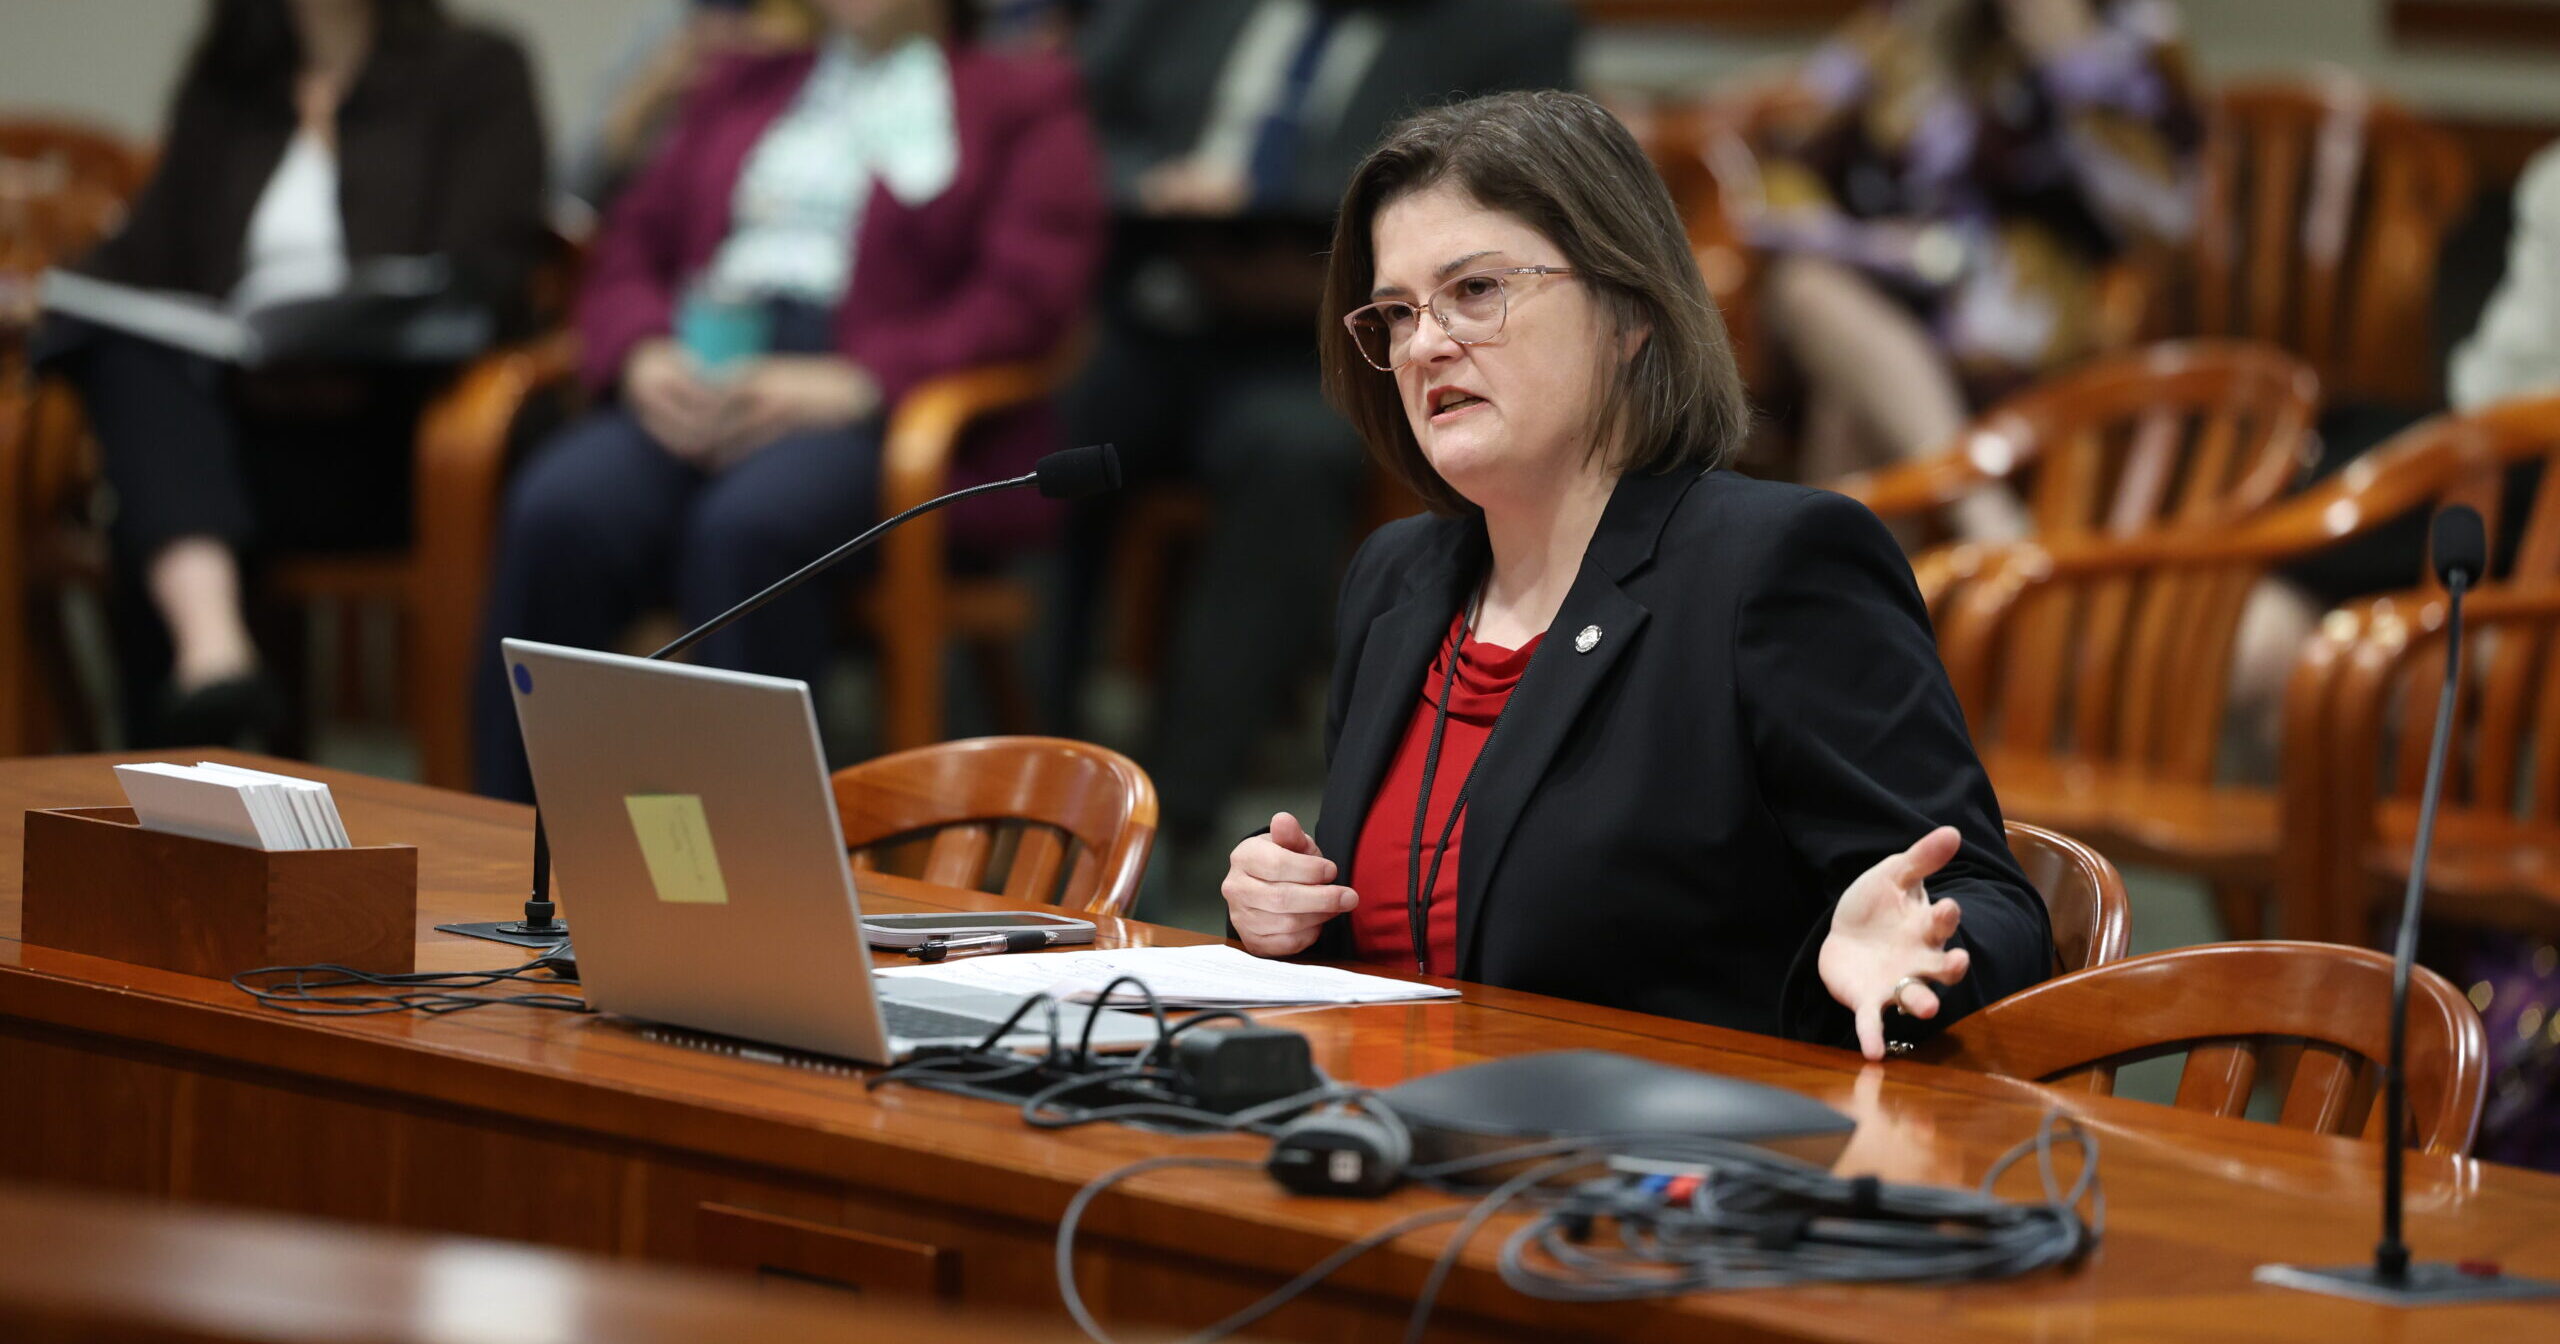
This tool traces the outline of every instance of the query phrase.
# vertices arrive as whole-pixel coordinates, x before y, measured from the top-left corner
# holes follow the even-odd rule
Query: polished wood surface
[[[2337,830],[2358,824],[2382,786],[2378,762],[2386,746],[2400,746],[2403,769],[2421,758],[2433,711],[2407,718],[2392,712],[2408,681],[2392,669],[2393,643],[2421,625],[2430,597],[2420,590],[2333,611],[2299,653],[2282,703],[2282,752],[2276,791],[2145,778],[2092,761],[2049,769],[2050,794],[2071,806],[2020,813],[2065,829],[2131,861],[2181,866],[2238,885],[2272,884],[2276,933],[2352,943],[2368,938],[2366,887],[2343,878],[2336,865],[2366,842]],[[2098,594],[2167,577],[2226,594],[2245,591],[2278,565],[2365,538],[2415,511],[2457,501],[2479,507],[2496,537],[2516,468],[2540,461],[2542,481],[2503,584],[2533,586],[2560,578],[2560,401],[2551,395],[2423,420],[2303,491],[2224,526],[2161,530],[2121,537],[2039,538],[2001,551],[1964,586],[1941,629],[1941,649],[1973,723],[2002,647],[2000,634],[2021,610],[2043,602],[2092,602]],[[1984,752],[2006,804],[2019,781],[2019,766],[1993,744]],[[2228,663],[2196,661],[2177,667],[2177,680],[2221,686]],[[2509,672],[2512,696],[2531,684],[2527,673]],[[2413,789],[2404,774],[2384,815]]]
[[[331,963],[373,973],[403,974],[413,970],[418,851],[407,844],[275,851],[144,828],[129,807],[25,812],[21,936],[45,946],[218,979],[250,967]]]
[[[1079,1185],[1131,1159],[1177,1151],[1258,1160],[1263,1145],[1243,1138],[1178,1139],[1107,1127],[1055,1133],[1027,1130],[1007,1108],[893,1086],[866,1093],[864,1068],[677,1046],[621,1021],[497,1007],[440,1018],[295,1019],[257,1009],[223,983],[0,941],[0,1175],[697,1263],[735,1260],[701,1238],[709,1204],[952,1253],[962,1302],[1055,1311],[1049,1241],[1065,1201]],[[2552,1309],[2506,1305],[2418,1315],[2267,1290],[2248,1277],[2262,1259],[2355,1262],[2370,1250],[2377,1204],[2373,1145],[1902,1060],[1869,1067],[1845,1052],[1474,985],[1462,1001],[1264,1014],[1308,1034],[1318,1063],[1335,1078],[1375,1085],[1529,1049],[1604,1048],[1795,1089],[1841,1109],[1859,1122],[1843,1167],[1905,1180],[1968,1183],[2058,1107],[2098,1133],[2109,1206],[2105,1241],[2087,1265],[2002,1283],[1749,1292],[1607,1308],[1533,1302],[1500,1285],[1495,1264],[1506,1217],[1462,1253],[1434,1339],[1602,1337],[1756,1340],[2446,1339],[2543,1338],[2560,1326]],[[1140,1176],[1093,1205],[1080,1255],[1086,1289],[1106,1321],[1197,1326],[1250,1301],[1350,1238],[1445,1199],[1410,1189],[1378,1203],[1287,1197],[1258,1172],[1178,1170]],[[432,933],[432,922],[511,916],[527,877],[526,810],[338,772],[303,770],[332,784],[357,841],[417,843],[421,859],[420,966],[456,969],[510,962],[523,953]],[[2423,1154],[2410,1161],[2410,1238],[2427,1258],[2488,1257],[2524,1273],[2560,1274],[2560,1177]],[[1431,1228],[1397,1240],[1262,1327],[1272,1339],[1391,1339],[1449,1231]],[[105,757],[0,763],[0,808],[112,803]],[[866,909],[997,909],[1003,900],[862,873]],[[1107,917],[1097,921],[1104,945],[1201,942],[1199,936]],[[16,826],[0,827],[0,876],[15,872]],[[15,889],[0,890],[0,935],[17,930]]]
[[[2250,81],[2227,86],[2215,98],[2204,153],[2204,181],[2193,248],[2192,332],[2272,341],[2312,362],[2332,397],[2422,406],[2437,399],[2437,367],[2429,320],[2439,247],[2470,204],[2472,173],[2461,146],[2450,135],[2339,70],[2312,79]]]
[[[835,772],[831,781],[845,843],[857,869],[879,869],[880,851],[906,841],[925,852],[915,876],[935,885],[981,891],[1001,863],[1003,897],[1014,902],[1062,905],[1092,913],[1123,916],[1132,907],[1153,844],[1158,812],[1156,791],[1147,774],[1125,755],[1096,745],[1058,738],[998,737],[958,741],[888,755]]]
[[[2179,948],[2060,977],[2000,1000],[1951,1027],[1921,1053],[1936,1061],[2045,1082],[2073,1082],[2107,1093],[2118,1067],[2167,1054],[2185,1054],[2175,1104],[2228,1117],[2242,1117],[2262,1084],[2283,1098],[2277,1124],[2332,1134],[2379,1136],[2379,1062],[2387,1057],[2393,960],[2369,949],[2303,942],[2231,942]],[[2486,1043],[2480,1019],[2458,990],[2433,971],[2417,966],[2411,982],[2407,1053],[2412,1145],[2447,1156],[2467,1151],[2479,1123],[2487,1081]]]
[[[1830,483],[1888,519],[1915,516],[1948,505],[1988,485],[2020,484],[2038,537],[2121,536],[2168,527],[2200,527],[2243,516],[2277,498],[2308,463],[2308,432],[2319,403],[2319,384],[2307,366],[2273,346],[2243,341],[2192,341],[2160,344],[2101,358],[2040,381],[1987,411],[1937,455]],[[2033,630],[2020,632],[2006,669],[2026,688],[2062,685],[2056,662],[2065,654],[2072,611],[2039,612]],[[2021,696],[2004,708],[2003,737],[2049,736],[2062,730],[2054,698]],[[1944,611],[1954,583],[1970,566],[1952,560],[1933,566],[1925,556],[1915,567],[1933,615]],[[2128,594],[2089,614],[2107,630],[2090,638],[2121,637],[2126,620],[2165,618]],[[1983,707],[1979,688],[1967,711]]]
[[[2547,574],[2483,588],[2465,600],[2465,680],[2457,705],[2427,885],[2430,914],[2476,926],[2501,927],[2547,938],[2560,934],[2560,677],[2554,642],[2560,642],[2560,588]],[[2378,941],[2408,877],[2428,750],[2443,678],[2448,598],[2440,591],[2421,591],[2368,600],[2333,616],[2332,637],[2347,643],[2325,760],[2328,848],[2303,900],[2307,921],[2318,921],[2333,940]],[[2560,523],[2560,509],[2549,509],[2535,521]]]
[[[819,1288],[635,1266],[517,1244],[356,1229],[345,1224],[168,1206],[53,1189],[0,1186],[0,1335],[16,1344],[453,1344],[457,1341],[520,1341],[524,1344],[692,1344],[723,1339],[775,1344],[1002,1344],[1082,1339],[1062,1322],[855,1298]]]
[[[2130,901],[2121,874],[2106,857],[2084,843],[2045,828],[2013,820],[2005,822],[2005,835],[2012,854],[2046,904],[2060,970],[2074,971],[2122,960],[2130,940]]]

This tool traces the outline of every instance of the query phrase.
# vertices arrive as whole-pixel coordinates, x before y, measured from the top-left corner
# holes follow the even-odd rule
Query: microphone
[[[1029,473],[947,493],[888,518],[648,655],[653,660],[671,659],[733,623],[789,593],[877,541],[881,536],[914,518],[975,496],[1031,487],[1050,499],[1080,499],[1118,488],[1123,479],[1115,445],[1105,443],[1065,449],[1042,456]],[[440,927],[482,936],[504,935],[499,941],[546,943],[566,936],[567,926],[556,919],[556,905],[551,901],[548,835],[536,800],[532,885],[522,921]]]
[[[2560,1295],[2560,1283],[2506,1275],[2490,1264],[2413,1263],[2403,1232],[2408,997],[2427,867],[2459,687],[2463,648],[2461,613],[2464,593],[2484,575],[2487,565],[2486,529],[2478,511],[2464,504],[2439,510],[2432,529],[2430,565],[2447,592],[2446,660],[2395,946],[2388,1055],[2384,1079],[2383,1201],[2381,1233],[2371,1265],[2317,1268],[2273,1264],[2261,1266],[2254,1276],[2259,1282],[2393,1306],[2435,1306]]]

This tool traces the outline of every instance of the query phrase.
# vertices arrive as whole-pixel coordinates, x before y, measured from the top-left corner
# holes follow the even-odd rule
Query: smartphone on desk
[[[1095,929],[1093,922],[1057,913],[1027,910],[994,912],[943,912],[864,915],[862,922],[866,939],[874,947],[909,948],[931,940],[1034,929],[1050,932],[1053,945],[1083,944],[1092,942]]]

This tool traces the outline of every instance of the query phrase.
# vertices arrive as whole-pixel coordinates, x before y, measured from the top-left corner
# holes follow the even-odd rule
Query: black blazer
[[[498,308],[505,322],[547,237],[543,215],[546,166],[543,132],[528,60],[512,40],[480,27],[440,24],[401,42],[378,44],[337,110],[341,217],[349,259],[440,254],[451,260],[458,292]],[[248,98],[193,84],[175,98],[157,166],[118,233],[105,241],[76,269],[120,283],[221,297],[241,278],[249,219],[295,131],[297,118],[288,85]]]
[[[1972,747],[1905,558],[1865,507],[1838,494],[1715,472],[1621,479],[1566,599],[1517,688],[1478,768],[1459,858],[1458,976],[1470,980],[1740,1029],[1834,1043],[1853,1040],[1851,1016],[1823,990],[1814,963],[1838,895],[1864,870],[1945,822],[1962,831],[1961,852],[1928,883],[1933,895],[1958,899],[1972,971],[1945,999],[1937,1024],[2047,977],[2056,965],[2046,911],[2007,849],[1996,799]],[[1327,729],[1328,775],[1316,840],[1347,874],[1371,803],[1416,709],[1422,679],[1455,614],[1483,576],[1487,553],[1481,519],[1416,516],[1380,528],[1353,560],[1342,591]],[[1309,955],[1348,956],[1348,921],[1337,918]],[[1402,907],[1402,889],[1359,894]]]

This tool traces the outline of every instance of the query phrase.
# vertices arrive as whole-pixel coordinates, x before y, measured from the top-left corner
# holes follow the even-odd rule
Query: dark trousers
[[[1172,339],[1114,320],[1100,334],[1094,358],[1063,404],[1075,442],[1113,441],[1120,447],[1131,497],[1152,482],[1189,479],[1205,487],[1211,501],[1210,531],[1183,582],[1142,761],[1158,785],[1167,832],[1193,838],[1210,828],[1300,675],[1328,658],[1332,603],[1366,478],[1361,441],[1323,400],[1315,351],[1304,337]],[[1090,657],[1099,586],[1115,532],[1118,502],[1109,496],[1071,519],[1055,659],[1061,684],[1050,712],[1070,724],[1076,675]]]
[[[202,536],[227,544],[252,573],[262,554],[392,550],[406,545],[410,530],[411,464],[417,411],[444,371],[277,370],[250,374],[144,339],[96,329],[62,359],[101,450],[101,471],[112,496],[110,620],[120,669],[122,714],[130,743],[159,746],[152,726],[173,656],[169,635],[148,595],[145,581],[150,563],[173,541]]]
[[[709,475],[663,450],[627,411],[601,410],[570,426],[539,450],[511,484],[488,611],[487,649],[473,685],[475,785],[482,793],[530,801],[532,785],[496,645],[506,636],[595,649],[609,646],[644,611],[671,602],[687,627],[701,623],[850,538],[877,513],[879,434],[876,424],[787,435],[721,472]],[[841,572],[792,593],[696,646],[687,657],[697,664],[816,681],[824,671],[837,627]]]

